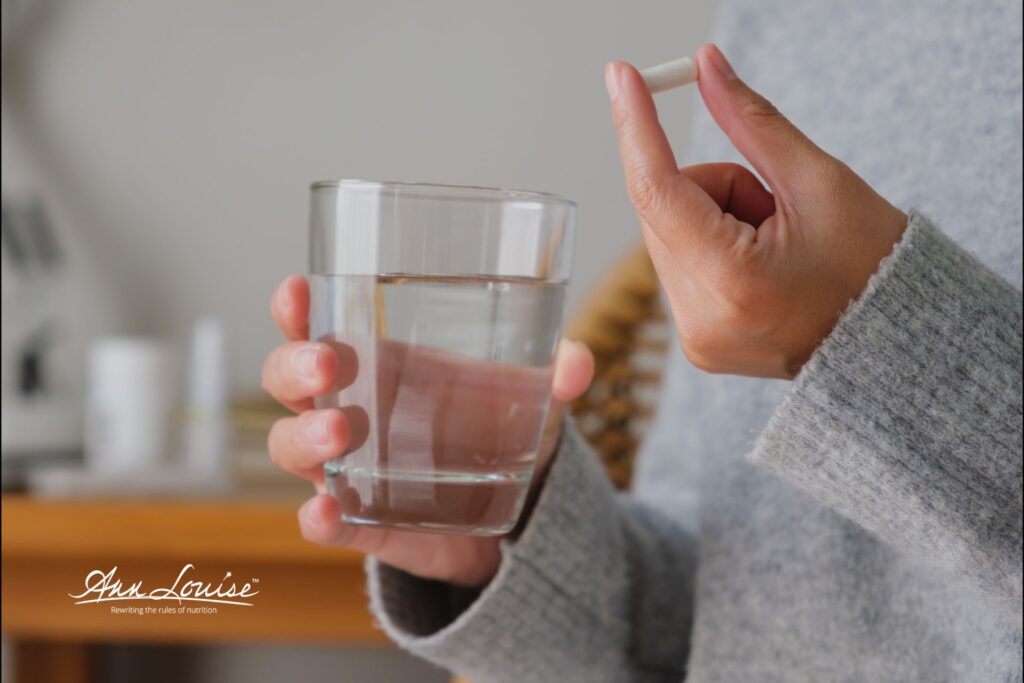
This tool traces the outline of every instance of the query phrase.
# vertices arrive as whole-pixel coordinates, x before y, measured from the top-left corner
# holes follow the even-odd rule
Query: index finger
[[[302,275],[289,275],[276,289],[271,300],[271,310],[273,318],[284,335],[290,341],[300,341],[308,339],[309,333],[308,319],[310,303],[310,295],[308,283]]]
[[[614,61],[606,67],[606,79],[621,157],[631,200],[643,219],[663,241],[671,243],[686,239],[692,242],[705,240],[706,236],[700,228],[722,215],[718,206],[701,188],[680,173],[670,144],[658,119],[654,101],[639,72],[629,64]]]

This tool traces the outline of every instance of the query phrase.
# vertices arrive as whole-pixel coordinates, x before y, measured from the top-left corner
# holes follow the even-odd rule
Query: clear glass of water
[[[549,405],[554,350],[560,334],[564,292],[569,275],[576,204],[544,193],[484,188],[356,180],[317,182],[312,187],[310,258],[310,337],[332,345],[339,359],[340,377],[331,394],[317,399],[317,408],[338,408],[347,415],[352,433],[349,449],[324,467],[329,492],[339,501],[344,522],[440,532],[485,535],[503,534],[514,527],[527,493]]]

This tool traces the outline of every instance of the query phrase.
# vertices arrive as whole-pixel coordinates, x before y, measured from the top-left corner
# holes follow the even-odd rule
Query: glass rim
[[[310,186],[311,192],[336,189],[369,190],[420,190],[438,198],[464,199],[486,201],[508,201],[525,200],[553,204],[559,204],[577,208],[577,202],[552,193],[529,190],[500,188],[483,186],[448,184],[412,181],[380,181],[361,179],[346,178],[342,179],[314,181]]]

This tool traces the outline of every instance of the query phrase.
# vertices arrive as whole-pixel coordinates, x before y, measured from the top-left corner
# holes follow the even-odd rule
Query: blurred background
[[[308,185],[312,180],[338,178],[412,180],[532,189],[558,193],[579,202],[574,275],[567,302],[571,311],[640,236],[626,198],[603,83],[603,63],[620,58],[644,66],[689,54],[708,38],[716,3],[712,0],[446,2],[227,2],[3,0],[2,128],[3,272],[4,599],[43,600],[15,593],[15,582],[39,557],[58,558],[31,521],[71,503],[114,500],[130,490],[134,515],[152,515],[146,500],[273,500],[289,511],[307,493],[265,468],[262,438],[275,413],[259,395],[260,365],[279,338],[268,312],[269,294],[285,275],[306,270]],[[163,644],[158,630],[142,644],[117,646],[116,625],[88,640],[104,680],[273,681],[287,677],[309,681],[448,680],[446,676],[381,644],[269,636],[227,644],[212,636]],[[111,358],[133,358],[139,369],[130,379],[151,378],[170,414],[201,417],[192,439],[170,439],[149,470],[126,474],[125,460],[94,452],[91,468],[82,468],[86,395],[102,400],[86,378]],[[20,639],[47,640],[46,626],[4,608],[4,679],[13,680]],[[685,142],[696,91],[691,89],[659,96],[661,118],[679,154]],[[167,474],[188,448],[218,453],[229,473]],[[196,561],[183,550],[162,557],[171,564]],[[83,640],[69,630],[57,640]]]

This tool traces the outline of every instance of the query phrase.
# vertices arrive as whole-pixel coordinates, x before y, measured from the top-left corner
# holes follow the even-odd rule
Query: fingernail
[[[732,80],[738,78],[730,63],[726,58],[717,45],[712,44],[709,56],[710,67],[722,77],[727,80]]]
[[[315,345],[307,345],[299,349],[296,353],[293,359],[293,366],[295,371],[301,378],[309,380],[316,379],[316,369],[318,357],[321,349]]]
[[[615,62],[611,62],[606,65],[605,72],[606,89],[607,89],[610,99],[614,100],[617,97],[622,75],[622,69],[621,65]]]
[[[310,421],[305,430],[305,436],[309,443],[320,446],[327,445],[330,441],[326,417],[319,417]]]

